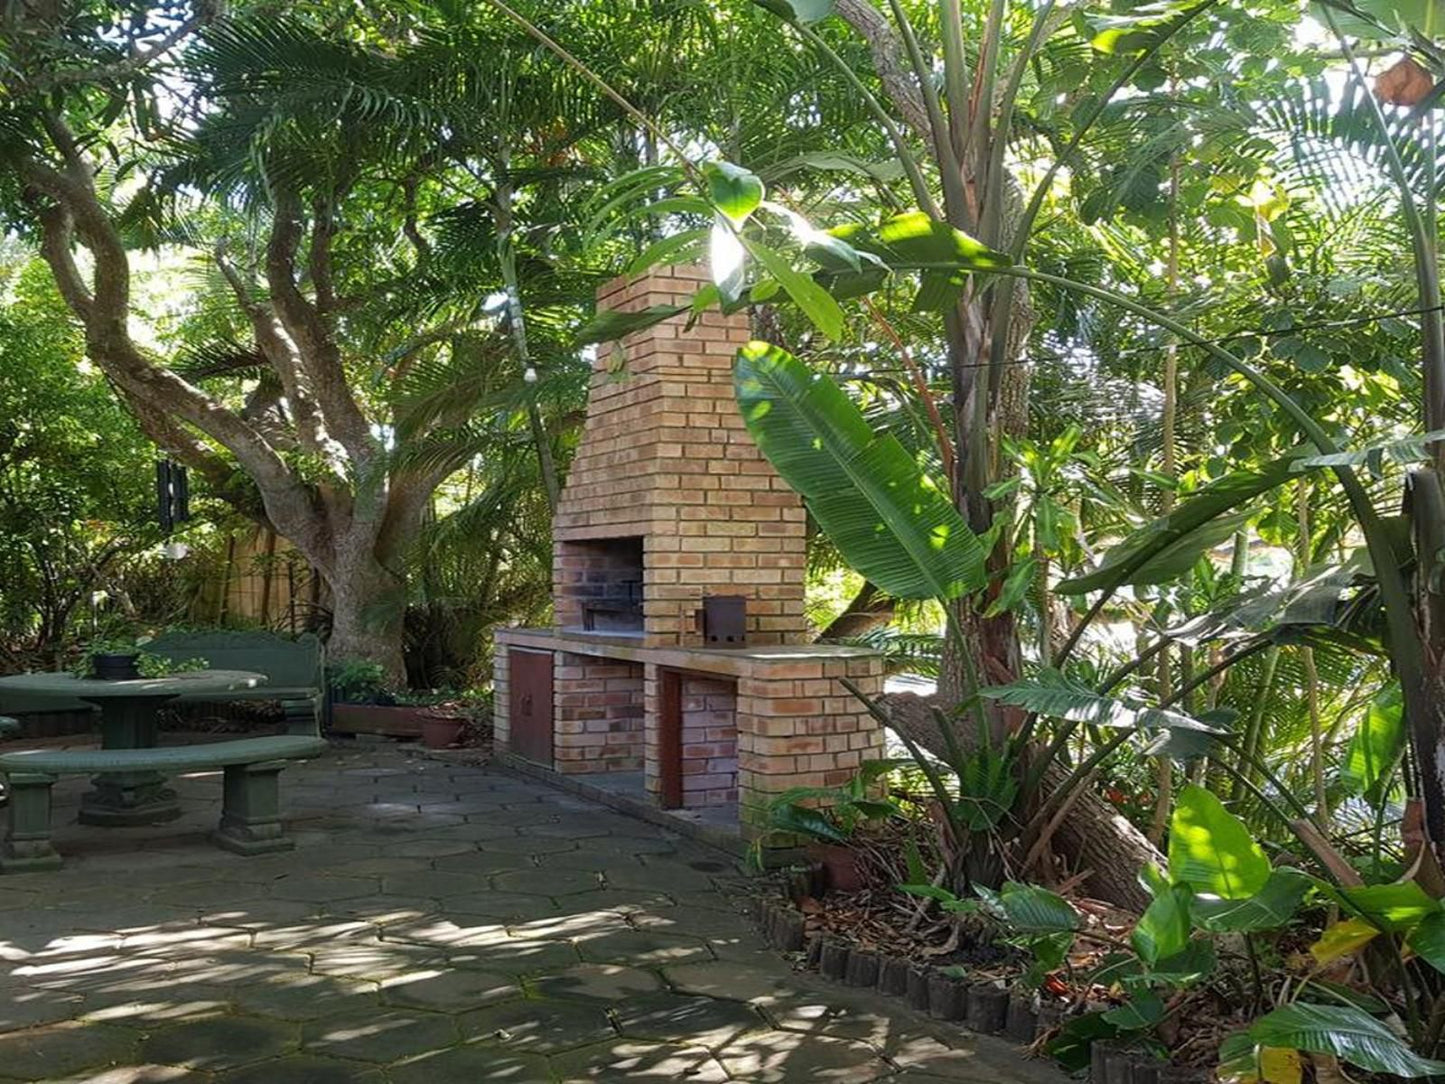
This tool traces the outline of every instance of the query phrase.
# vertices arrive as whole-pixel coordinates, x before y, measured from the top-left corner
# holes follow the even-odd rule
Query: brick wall
[[[805,514],[801,501],[772,470],[747,433],[733,396],[732,359],[749,337],[748,316],[708,312],[689,330],[685,314],[600,348],[590,389],[586,425],[554,518],[554,587],[560,626],[580,625],[577,586],[587,582],[588,553],[572,544],[606,538],[641,537],[644,541],[644,625],[650,645],[701,645],[694,618],[704,594],[740,594],[747,597],[749,642],[756,644],[805,642],[809,634],[804,612]],[[638,279],[618,278],[598,291],[598,310],[635,311],[657,305],[685,303],[709,277],[701,268],[661,267]]]
[[[564,630],[580,629],[585,599],[609,596],[609,577],[635,577],[636,553],[622,561],[623,547],[599,548],[606,540],[641,539],[643,632],[631,639],[505,629],[497,634],[497,747],[510,749],[505,661],[511,644],[554,652],[554,767],[564,773],[643,770],[645,793],[661,797],[661,669],[683,673],[680,771],[684,807],[738,804],[742,833],[754,837],[765,828],[767,804],[779,793],[796,786],[834,786],[847,782],[863,761],[883,756],[883,730],[838,681],[847,676],[869,695],[881,692],[884,671],[879,657],[852,649],[810,645],[804,611],[805,509],[753,445],[734,401],[731,368],[734,354],[749,338],[746,315],[703,314],[689,330],[685,314],[601,348],[590,388],[587,423],[554,519],[556,622]],[[708,276],[697,268],[658,268],[638,280],[618,279],[599,290],[599,309],[628,311],[687,302]],[[693,618],[705,594],[743,595],[747,599],[748,648],[706,650]]]
[[[642,664],[558,651],[553,671],[554,693],[554,766],[563,773],[638,771],[643,769],[644,745],[644,685]]]
[[[683,807],[688,808],[732,804],[737,802],[737,682],[732,680],[689,674],[682,679],[681,698],[681,740]]]
[[[882,693],[883,667],[881,657],[856,655],[829,660],[823,652],[816,658],[763,667],[738,680],[738,757],[739,815],[746,834],[754,834],[767,820],[767,805],[780,793],[793,787],[831,787],[846,784],[864,761],[881,759],[885,753],[883,729],[838,680],[846,676],[869,697]]]

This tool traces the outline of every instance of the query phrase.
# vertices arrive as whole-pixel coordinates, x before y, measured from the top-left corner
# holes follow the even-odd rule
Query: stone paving
[[[725,889],[738,881],[729,856],[579,798],[501,773],[409,755],[393,747],[343,747],[283,775],[283,797],[298,848],[293,853],[246,859],[210,847],[203,837],[218,816],[219,776],[176,780],[186,811],[182,820],[158,828],[101,830],[73,824],[82,779],[57,787],[57,843],[68,861],[62,872],[0,876],[0,1080],[246,1084],[447,1084],[609,1081],[902,1081],[1050,1082],[1063,1079],[1009,1045],[916,1017],[895,1001],[838,987],[794,971],[762,943]]]

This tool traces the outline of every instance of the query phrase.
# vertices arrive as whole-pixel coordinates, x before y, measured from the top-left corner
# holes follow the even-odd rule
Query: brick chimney
[[[747,642],[751,645],[798,643],[809,639],[804,611],[805,513],[801,502],[758,451],[744,425],[733,395],[732,364],[736,350],[750,339],[747,314],[710,311],[687,329],[687,312],[600,348],[591,381],[585,428],[554,518],[554,589],[557,626],[570,632],[636,635],[647,646],[699,646],[704,642],[697,618],[705,595],[739,595],[745,598]],[[598,290],[598,311],[636,312],[656,305],[687,304],[709,275],[695,266],[658,267],[640,278],[619,277]]]

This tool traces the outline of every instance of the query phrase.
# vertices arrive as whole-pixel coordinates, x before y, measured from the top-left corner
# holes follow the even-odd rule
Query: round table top
[[[150,678],[111,680],[78,677],[66,672],[29,673],[0,678],[0,689],[7,688],[37,694],[93,700],[113,698],[173,697],[193,693],[218,692],[262,686],[269,680],[264,673],[228,670],[197,670]]]

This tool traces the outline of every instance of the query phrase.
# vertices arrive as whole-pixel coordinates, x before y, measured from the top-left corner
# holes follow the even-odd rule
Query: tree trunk
[[[818,635],[818,640],[827,641],[859,636],[891,622],[896,612],[896,601],[882,592],[873,583],[865,581],[858,592],[841,613],[830,622]]]
[[[398,687],[406,685],[402,648],[406,598],[404,577],[382,565],[371,553],[343,554],[327,577],[332,602],[332,627],[326,653],[332,661],[361,660],[378,663],[383,667],[388,682]]]
[[[1128,910],[1142,912],[1151,898],[1137,880],[1138,873],[1145,864],[1165,865],[1164,855],[1135,827],[1092,790],[1086,788],[1079,793],[1068,815],[1061,822],[1051,842],[1051,850],[1065,859],[1071,872],[1090,871],[1083,885],[1092,896]],[[949,710],[950,702],[906,693],[885,695],[883,702],[897,728],[934,755],[945,756],[945,745],[933,717],[933,707]],[[1040,793],[1032,798],[1034,804],[1056,790],[1069,774],[1057,761],[1046,770]],[[974,742],[969,727],[959,727],[956,732],[960,744],[967,750]]]

